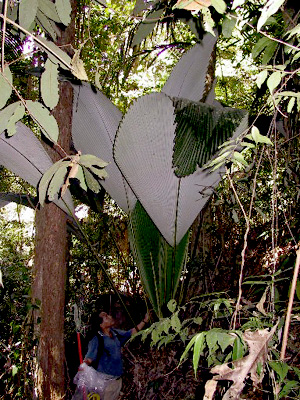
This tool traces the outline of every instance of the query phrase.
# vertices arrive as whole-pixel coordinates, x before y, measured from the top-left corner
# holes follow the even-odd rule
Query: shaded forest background
[[[269,350],[254,363],[254,369],[250,370],[239,398],[252,399],[300,398],[300,325],[299,316],[300,284],[297,280],[286,351],[283,358],[281,354],[284,330],[299,241],[299,55],[299,6],[293,1],[282,2],[264,25],[256,29],[265,1],[229,2],[223,11],[218,8],[223,2],[212,2],[210,17],[205,7],[192,12],[183,8],[174,8],[175,1],[157,1],[154,6],[161,11],[147,33],[137,27],[148,11],[133,16],[134,2],[107,1],[107,5],[72,1],[71,21],[68,28],[56,24],[62,35],[55,42],[73,57],[75,49],[79,49],[89,80],[95,85],[125,113],[133,100],[144,94],[160,90],[183,53],[192,46],[215,21],[218,38],[207,79],[209,90],[216,76],[215,97],[224,106],[248,110],[250,126],[255,125],[260,133],[271,140],[272,145],[258,141],[239,158],[223,158],[227,172],[190,229],[188,254],[174,301],[165,304],[163,317],[159,319],[153,312],[151,325],[124,348],[125,371],[121,399],[199,399],[204,397],[206,382],[212,379],[211,367],[243,359],[249,354],[244,332],[268,332],[276,326],[274,336],[266,341]],[[18,218],[10,220],[5,210],[1,209],[1,242],[0,335],[1,399],[71,398],[74,387],[72,380],[79,364],[74,313],[74,304],[79,308],[81,320],[80,329],[84,349],[88,340],[89,319],[93,312],[102,307],[112,312],[120,328],[129,328],[140,321],[146,310],[152,308],[141,283],[139,271],[128,242],[128,217],[102,189],[97,197],[90,191],[83,192],[75,179],[70,188],[77,207],[88,211],[79,220],[79,226],[67,224],[65,213],[52,203],[42,208],[37,205],[36,189],[1,166],[1,201],[6,202],[9,194],[14,201],[30,205],[38,212],[34,229],[20,216],[24,206],[17,205]],[[24,38],[12,30],[5,32],[10,41],[5,51],[5,59],[14,75],[14,92],[9,102],[17,101],[17,95],[41,101],[38,81],[47,56],[31,43],[30,52],[25,57],[20,49]],[[41,301],[45,295],[56,301],[55,275],[50,272],[51,247],[56,249],[61,246],[61,257],[57,263],[58,272],[65,270],[65,290],[60,299],[62,312],[58,317],[64,333],[60,340],[59,377],[50,374],[52,352],[48,337],[61,333],[56,321],[41,317]],[[53,112],[62,131],[67,128],[66,120],[72,96],[68,91],[70,78],[67,72],[60,86],[60,101]],[[215,399],[224,398],[232,380],[222,377],[215,393]],[[36,279],[38,265],[42,265],[42,280],[48,284],[47,289],[41,296]],[[73,151],[67,131],[60,146],[69,154]],[[54,162],[61,158],[57,148],[48,145]],[[44,298],[45,308],[42,315],[52,314],[53,305]],[[119,293],[133,320],[129,318],[115,292]],[[23,119],[39,135],[27,114]],[[104,269],[108,272],[114,285],[114,291]],[[40,33],[44,27],[36,25],[36,32]],[[182,359],[189,342],[191,347]],[[60,228],[61,234],[53,235]]]

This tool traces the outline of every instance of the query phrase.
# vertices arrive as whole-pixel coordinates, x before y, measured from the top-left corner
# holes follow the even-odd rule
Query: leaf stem
[[[291,315],[293,306],[293,302],[296,289],[297,281],[298,276],[300,267],[300,251],[299,244],[296,253],[297,257],[293,276],[293,279],[290,292],[289,300],[286,318],[283,337],[281,352],[280,359],[282,362],[285,358],[285,355],[287,344],[289,329],[291,319]]]

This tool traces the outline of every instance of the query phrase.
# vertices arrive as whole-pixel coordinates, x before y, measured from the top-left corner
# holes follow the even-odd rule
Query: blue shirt
[[[101,356],[97,367],[97,371],[110,375],[117,377],[121,377],[123,370],[123,366],[121,352],[121,348],[131,336],[131,330],[127,331],[116,329],[111,329],[112,337],[103,334],[99,332],[102,337],[104,346],[103,351]],[[84,358],[88,358],[94,361],[97,359],[98,347],[98,337],[96,336],[88,343],[88,351]]]

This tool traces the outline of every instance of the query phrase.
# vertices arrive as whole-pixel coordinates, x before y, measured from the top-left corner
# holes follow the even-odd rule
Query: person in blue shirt
[[[148,314],[146,314],[144,318],[136,327],[126,331],[113,328],[115,322],[112,316],[103,311],[99,313],[98,326],[99,328],[98,335],[94,336],[88,345],[88,350],[85,356],[84,363],[90,365],[96,361],[98,365],[95,365],[96,370],[102,374],[106,382],[103,395],[101,396],[101,400],[116,400],[118,397],[121,389],[122,383],[121,377],[123,372],[123,367],[121,349],[130,337],[145,327],[149,319]],[[101,344],[101,355],[98,354],[99,341],[100,337],[103,341]]]

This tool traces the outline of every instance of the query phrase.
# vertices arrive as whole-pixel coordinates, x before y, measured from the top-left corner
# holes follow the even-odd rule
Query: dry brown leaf
[[[175,6],[175,7],[192,11],[195,11],[203,9],[204,7],[208,7],[211,6],[211,0],[197,0],[193,1],[183,0],[178,0]]]
[[[244,341],[248,344],[249,354],[243,358],[232,363],[233,369],[228,366],[228,364],[221,364],[223,365],[213,367],[210,372],[213,374],[218,374],[210,381],[229,380],[234,382],[224,395],[223,400],[236,400],[240,399],[240,395],[244,387],[246,378],[250,374],[254,386],[257,386],[263,378],[263,373],[260,377],[257,372],[258,366],[261,365],[262,371],[266,361],[268,350],[268,343],[274,334],[278,324],[269,331],[268,329],[260,330],[254,332],[246,331],[243,336]],[[214,384],[209,384],[209,380],[205,386],[206,389],[204,399],[211,400],[215,392],[211,393]]]
[[[258,303],[257,303],[256,307],[262,314],[266,316],[267,314],[267,313],[264,308],[264,303],[266,302],[266,298],[268,289],[268,287],[267,287],[262,297]]]
[[[203,398],[203,400],[212,400],[217,386],[217,381],[215,380],[210,380],[206,382],[205,387],[205,394]]]

